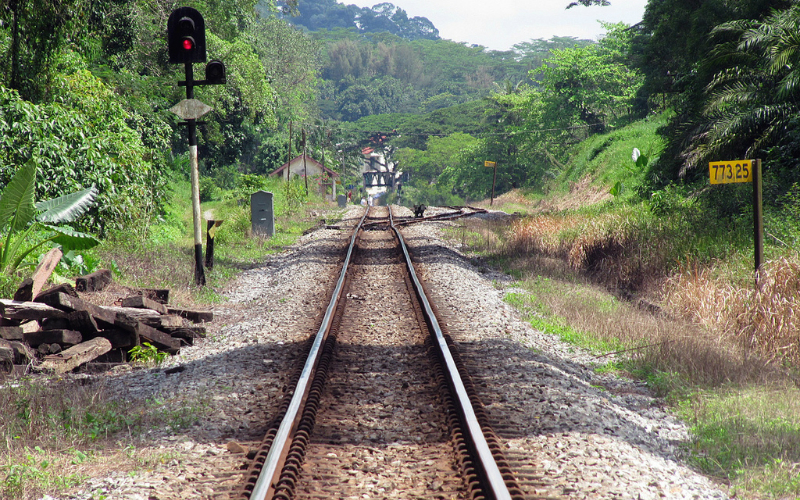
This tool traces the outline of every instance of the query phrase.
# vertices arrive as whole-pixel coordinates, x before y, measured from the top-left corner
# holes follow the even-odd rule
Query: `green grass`
[[[219,302],[224,300],[217,292],[242,271],[257,265],[269,255],[279,252],[295,242],[306,230],[318,224],[320,218],[307,215],[312,208],[329,208],[324,201],[313,196],[296,202],[287,202],[287,192],[281,179],[261,179],[263,189],[274,193],[276,233],[271,239],[250,234],[250,206],[239,202],[245,197],[240,191],[219,191],[218,199],[202,203],[202,243],[206,252],[206,217],[224,221],[216,230],[214,245],[214,269],[205,268],[207,287],[196,287],[194,283],[193,223],[189,182],[178,180],[172,184],[166,210],[155,223],[139,231],[111,234],[95,252],[103,266],[113,262],[118,271],[114,279],[124,285],[141,288],[170,288],[176,304],[203,304]],[[295,190],[288,192],[290,196],[301,196]]]
[[[208,415],[208,404],[202,400],[176,401],[156,398],[145,401],[109,400],[99,386],[60,383],[54,378],[49,385],[22,378],[16,385],[7,384],[0,387],[0,405],[4,410],[0,415],[0,435],[4,436],[4,453],[0,461],[0,498],[38,498],[44,493],[59,492],[85,481],[79,466],[89,464],[99,456],[126,447],[130,439],[140,436],[153,429],[175,432],[189,427]]]
[[[31,485],[37,485],[39,489],[50,491],[62,491],[84,482],[89,477],[76,473],[63,475],[56,462],[59,458],[37,446],[32,449],[25,449],[24,458],[16,463],[0,465],[0,476],[4,476],[0,481],[0,491],[4,498],[20,498]],[[87,455],[77,451],[73,460],[78,460]]]
[[[558,192],[569,191],[569,183],[577,182],[586,176],[591,176],[596,184],[610,187],[619,181],[623,186],[623,198],[627,199],[644,178],[644,171],[636,168],[631,156],[633,148],[637,148],[652,162],[657,158],[664,146],[664,141],[657,133],[658,129],[668,123],[671,113],[666,112],[633,123],[607,134],[592,136],[575,147],[567,166],[552,186]]]
[[[800,470],[797,466],[800,461],[800,390],[793,386],[780,387],[761,387],[698,391],[681,402],[679,409],[680,413],[692,427],[693,439],[690,448],[692,461],[705,472],[729,480],[734,487],[745,492],[765,494],[770,498],[800,498]]]
[[[535,329],[545,333],[555,335],[565,342],[590,351],[596,354],[602,354],[618,350],[624,349],[627,345],[619,340],[599,337],[589,332],[578,329],[572,327],[567,319],[554,314],[549,307],[539,300],[533,294],[507,293],[504,300],[508,303],[524,313],[525,320]],[[578,296],[575,300],[582,300]]]

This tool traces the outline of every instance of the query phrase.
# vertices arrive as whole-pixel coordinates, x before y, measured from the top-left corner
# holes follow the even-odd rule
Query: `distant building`
[[[296,176],[313,178],[317,180],[313,189],[317,189],[322,195],[326,192],[328,188],[331,188],[331,199],[335,200],[336,190],[335,181],[339,179],[339,174],[332,170],[324,166],[319,162],[306,154],[301,154],[291,160],[269,174],[271,176],[279,176],[285,180],[287,176],[291,178]],[[309,189],[312,189],[311,184],[309,184]]]
[[[269,174],[271,176],[280,176],[285,179],[287,178],[287,168],[290,176],[305,176],[306,174],[310,177],[317,176],[326,175],[331,178],[338,179],[340,174],[324,166],[319,162],[306,154],[306,155],[301,154],[292,159],[290,162],[284,164],[280,167]]]
[[[385,192],[389,189],[394,187],[396,183],[402,176],[402,172],[395,172],[396,165],[388,162],[383,154],[370,147],[362,148],[363,163],[362,161],[361,173],[364,179],[364,185],[368,194],[375,196]]]

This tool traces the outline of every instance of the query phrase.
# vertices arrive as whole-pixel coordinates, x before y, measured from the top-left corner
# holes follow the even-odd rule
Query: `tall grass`
[[[790,256],[767,262],[759,273],[758,286],[744,286],[714,276],[712,269],[707,267],[688,266],[667,279],[664,287],[663,301],[670,310],[702,325],[720,336],[731,340],[744,348],[756,350],[774,361],[787,362],[800,367],[800,258]]]
[[[663,270],[669,267],[674,257],[690,251],[691,243],[683,237],[688,228],[686,221],[654,217],[646,203],[631,207],[619,207],[616,211],[596,212],[570,212],[562,214],[541,214],[522,219],[513,224],[508,232],[506,252],[510,256],[522,254],[537,253],[565,260],[574,270],[587,273],[608,286],[634,291],[645,289],[652,281],[652,277],[663,275]]]

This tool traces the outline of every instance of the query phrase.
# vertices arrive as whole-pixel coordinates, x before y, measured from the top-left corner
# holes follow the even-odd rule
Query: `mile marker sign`
[[[753,207],[754,229],[754,253],[756,280],[756,287],[758,284],[760,267],[763,263],[763,236],[764,232],[762,190],[762,170],[761,160],[738,160],[709,162],[710,184],[753,183]]]
[[[710,182],[712,184],[745,183],[753,182],[753,166],[754,160],[735,160],[731,161],[709,162]]]

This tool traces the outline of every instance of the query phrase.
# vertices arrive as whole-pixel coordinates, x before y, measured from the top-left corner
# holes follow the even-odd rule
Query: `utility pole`
[[[302,133],[303,155],[304,176],[305,180],[305,191],[307,197],[309,193],[308,184],[308,176],[306,158],[306,131],[303,126]]]
[[[195,283],[203,287],[206,283],[203,261],[202,236],[201,211],[199,191],[199,167],[198,148],[196,130],[196,118],[189,118],[187,120],[191,177],[192,206],[195,265]],[[193,68],[191,62],[185,62],[186,93],[187,99],[194,99],[193,86]]]
[[[290,120],[289,127],[289,143],[288,148],[287,171],[287,177],[286,175],[287,184],[290,179],[290,172],[292,156],[292,144],[293,132],[292,128],[294,123]],[[288,189],[288,183],[287,185],[287,191]]]

